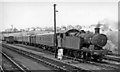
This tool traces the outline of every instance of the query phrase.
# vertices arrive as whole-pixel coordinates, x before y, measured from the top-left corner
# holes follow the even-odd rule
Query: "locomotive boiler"
[[[81,46],[89,47],[90,45],[94,45],[95,46],[94,50],[101,50],[103,46],[105,46],[107,42],[107,36],[103,34],[100,34],[99,30],[100,32],[100,28],[95,28],[95,33],[87,32],[89,33],[82,33],[78,36],[83,39],[82,42],[83,45]]]

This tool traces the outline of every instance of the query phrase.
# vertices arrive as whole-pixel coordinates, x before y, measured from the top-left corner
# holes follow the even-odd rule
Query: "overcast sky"
[[[77,25],[86,25],[97,24],[99,20],[100,21],[106,19],[111,19],[109,20],[117,21],[118,19],[118,4],[117,0],[106,0],[105,2],[102,0],[90,0],[92,1],[86,0],[82,0],[78,2],[78,0],[73,0],[67,1],[69,0],[64,1],[62,0],[58,2],[57,0],[51,0],[53,1],[47,0],[49,1],[39,0],[20,0],[17,1],[13,0],[9,0],[9,3],[8,0],[1,0],[0,3],[0,31],[11,27],[12,24],[15,28],[22,29],[33,27],[46,27],[52,26],[54,25],[53,14],[53,4],[55,3],[57,4],[56,9],[58,10],[57,15],[57,26]]]

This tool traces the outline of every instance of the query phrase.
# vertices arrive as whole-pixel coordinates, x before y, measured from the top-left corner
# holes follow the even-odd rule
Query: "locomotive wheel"
[[[79,56],[79,52],[78,51],[74,51],[74,57],[78,58]]]
[[[86,52],[83,52],[83,59],[86,59]]]
[[[67,56],[69,56],[69,50],[65,49],[64,48],[63,54]]]
[[[80,58],[83,58],[83,52],[80,52]]]
[[[46,46],[41,47],[45,50],[46,48]]]
[[[100,58],[96,61],[102,62],[102,58]]]
[[[83,57],[83,52],[81,50],[80,54],[80,58],[83,59],[84,55]]]
[[[64,49],[64,55],[65,55],[69,56],[74,57],[72,50]]]
[[[50,48],[50,47],[45,48],[47,49],[47,50],[52,52]]]
[[[52,47],[49,48],[51,49],[54,54],[56,50],[56,49]]]
[[[79,53],[78,51],[79,57],[77,58],[83,58],[81,57],[82,55],[80,50]]]
[[[97,61],[102,62],[103,59],[101,55],[99,55]]]
[[[86,53],[86,58],[87,60],[91,60],[91,53]]]
[[[69,56],[74,57],[74,54],[72,50],[69,50]]]
[[[91,54],[87,52],[83,52],[83,59],[87,60],[91,60]]]
[[[94,55],[93,58],[94,61],[101,62],[102,61],[102,57],[98,55]]]

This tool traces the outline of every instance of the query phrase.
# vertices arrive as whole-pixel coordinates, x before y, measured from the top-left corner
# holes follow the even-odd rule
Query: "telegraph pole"
[[[56,4],[54,4],[54,42],[55,54],[55,58],[57,58],[57,41],[56,28]]]

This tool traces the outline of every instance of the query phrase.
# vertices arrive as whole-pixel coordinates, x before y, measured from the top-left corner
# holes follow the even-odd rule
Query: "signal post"
[[[57,58],[57,53],[58,49],[57,45],[57,41],[56,28],[56,11],[57,13],[56,8],[56,4],[54,4],[54,42],[55,54],[55,58]]]

